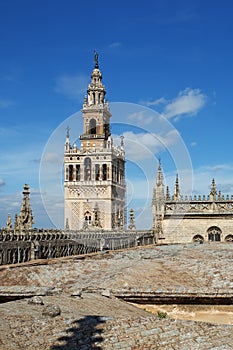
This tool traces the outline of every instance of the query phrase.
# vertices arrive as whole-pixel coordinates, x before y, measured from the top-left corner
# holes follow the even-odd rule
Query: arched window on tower
[[[70,164],[69,167],[69,181],[73,181],[73,165]]]
[[[86,159],[85,157],[84,164],[84,180],[86,181],[90,181],[91,179],[91,160],[88,156]]]
[[[76,165],[76,181],[80,181],[80,165],[78,165],[80,164]]]
[[[84,216],[85,222],[87,225],[91,225],[91,214],[88,210],[87,212],[85,212]]]
[[[89,133],[92,134],[96,134],[96,120],[95,119],[91,119],[89,125]]]
[[[97,164],[95,166],[95,180],[98,181],[100,180],[100,166],[101,165]]]
[[[107,180],[107,166],[108,165],[104,164],[102,166],[102,180],[105,181]]]

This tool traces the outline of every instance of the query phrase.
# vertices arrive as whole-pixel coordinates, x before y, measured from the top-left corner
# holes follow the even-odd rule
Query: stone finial
[[[215,201],[216,199],[217,193],[216,186],[214,178],[213,177],[212,181],[210,193],[209,198],[211,201]]]
[[[67,217],[66,220],[65,230],[68,230],[69,232],[69,222]]]
[[[20,219],[18,215],[19,214],[15,214],[14,226],[14,230],[16,231],[20,231]]]
[[[135,223],[134,210],[132,209],[130,209],[129,220],[129,227],[128,225],[129,230],[133,230],[136,229]]]
[[[95,68],[99,69],[97,68],[99,68],[99,61],[98,63],[99,56],[96,50],[94,50],[94,56]]]
[[[167,186],[166,189],[166,199],[168,202],[171,198],[170,195],[169,186]]]
[[[66,138],[69,139],[70,135],[70,128],[71,127],[67,126],[66,131]]]
[[[125,136],[121,135],[121,149],[124,150],[124,137]]]
[[[10,213],[8,213],[8,215],[6,225],[6,229],[7,231],[12,230],[12,221]]]

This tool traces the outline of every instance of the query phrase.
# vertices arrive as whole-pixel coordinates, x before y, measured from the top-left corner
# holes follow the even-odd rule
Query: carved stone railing
[[[205,201],[201,200],[203,201],[189,201],[191,202],[183,201],[167,201],[165,204],[165,215],[191,215],[202,214],[200,215],[207,214],[218,214],[233,215],[233,201],[227,200],[221,200],[213,202],[205,200]]]
[[[98,230],[88,231],[72,231],[48,229],[49,230],[39,229],[35,229],[28,231],[19,232],[12,230],[8,231],[3,229],[0,232],[0,265],[8,264],[12,264],[24,262],[34,259],[47,259],[75,255],[86,254],[104,250],[108,250],[125,249],[141,245],[154,244],[154,234],[152,230],[139,230],[125,231],[121,230],[109,231],[102,231]]]

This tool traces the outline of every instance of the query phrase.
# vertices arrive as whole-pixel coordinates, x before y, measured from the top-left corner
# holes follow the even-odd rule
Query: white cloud
[[[173,117],[176,122],[181,116],[191,116],[196,115],[205,104],[206,102],[206,95],[199,89],[195,89],[187,88],[179,92],[178,96],[173,99],[169,100],[164,97],[151,101],[144,102],[147,106],[160,107],[160,111],[163,116],[168,119]],[[163,107],[160,106],[163,105]]]
[[[146,102],[147,107],[148,106],[157,106],[161,104],[166,104],[167,102],[167,100],[163,97],[160,98],[155,100],[156,101],[152,101]]]
[[[190,146],[191,144],[191,147],[193,147],[197,146],[197,142],[196,141],[192,141],[194,142],[191,142]]]
[[[145,114],[149,114],[144,111],[138,111],[140,112],[133,113],[128,116],[127,119],[132,122],[132,121],[137,123],[137,125],[141,125],[143,126],[147,125],[151,123],[154,117],[154,115],[147,115]]]
[[[125,148],[127,159],[135,161],[136,160],[146,159],[152,157],[157,153],[162,150],[167,148],[171,145],[177,142],[180,136],[176,129],[171,130],[164,134],[146,133],[136,133],[129,131],[123,133],[124,138]],[[119,140],[119,135],[113,140],[116,144]]]
[[[71,99],[79,99],[83,98],[86,92],[86,88],[88,84],[89,78],[88,76],[82,75],[68,75],[66,74],[59,77],[55,80],[55,91],[62,94],[67,97]]]
[[[171,118],[176,117],[176,119],[183,115],[189,116],[197,114],[197,113],[204,105],[206,101],[206,96],[202,93],[200,89],[196,89],[186,88],[186,89],[180,92],[176,98],[172,100],[166,105],[163,113],[166,118]]]

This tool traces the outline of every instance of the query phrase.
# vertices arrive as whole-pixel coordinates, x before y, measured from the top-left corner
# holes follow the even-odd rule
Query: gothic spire
[[[29,186],[30,185],[26,184],[24,186],[23,196],[20,214],[20,222],[22,229],[29,230],[31,229],[34,222],[31,208],[30,203],[30,196],[29,198],[30,192]]]
[[[157,186],[161,186],[162,185],[163,187],[163,176],[161,164],[161,160],[159,159],[157,174],[156,184]]]
[[[164,200],[164,186],[163,175],[161,163],[161,160],[159,159],[158,167],[157,172],[156,183],[154,191],[153,200],[153,202],[158,201],[156,202],[160,201],[159,202]]]
[[[180,199],[180,193],[179,182],[178,173],[176,176],[176,179],[174,191],[174,200],[176,200]]]

